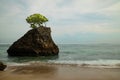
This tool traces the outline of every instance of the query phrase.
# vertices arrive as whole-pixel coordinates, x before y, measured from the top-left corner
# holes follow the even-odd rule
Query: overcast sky
[[[47,24],[48,27],[51,27],[52,31],[52,36],[56,44],[57,43],[120,43],[120,0],[0,0],[0,43],[12,43],[18,39],[22,36],[29,30],[32,29],[28,26],[30,25],[25,21],[26,17],[32,14],[36,13],[40,13],[47,17],[49,20],[49,22]]]

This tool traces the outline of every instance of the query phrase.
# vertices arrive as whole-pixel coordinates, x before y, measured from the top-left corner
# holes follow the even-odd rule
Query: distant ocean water
[[[107,66],[112,67],[119,66],[120,68],[120,45],[118,44],[59,44],[58,46],[60,50],[59,55],[60,56],[46,57],[42,56],[44,57],[8,57],[8,56],[7,52],[6,52],[10,45],[11,44],[0,44],[0,61],[2,61],[6,63],[7,64],[19,64],[33,62],[42,62],[49,63],[66,64],[72,64],[83,65],[100,66]]]

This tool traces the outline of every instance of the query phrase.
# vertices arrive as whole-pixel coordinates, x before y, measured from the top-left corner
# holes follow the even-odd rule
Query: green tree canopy
[[[40,14],[32,14],[34,15],[30,15],[30,16],[26,18],[26,20],[30,25],[31,28],[36,28],[42,26],[43,26],[43,22],[45,24],[46,21],[47,23],[48,19],[46,17]]]

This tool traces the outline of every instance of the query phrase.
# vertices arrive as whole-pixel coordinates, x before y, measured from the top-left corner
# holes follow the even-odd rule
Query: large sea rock
[[[52,39],[51,35],[51,31],[50,27],[40,27],[33,29],[29,30],[26,34],[11,45],[7,51],[9,56],[47,56],[58,55],[59,51],[59,49],[57,45],[56,45]]]
[[[0,63],[0,71],[3,71],[7,66],[1,62]]]

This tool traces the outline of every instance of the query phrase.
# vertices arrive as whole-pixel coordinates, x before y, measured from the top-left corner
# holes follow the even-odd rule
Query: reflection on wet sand
[[[28,65],[24,66],[19,66],[15,67],[15,66],[10,68],[12,68],[12,73],[19,74],[34,74],[32,73],[37,74],[41,73],[44,74],[49,73],[53,74],[56,73],[57,69],[57,67],[52,66],[38,65]]]

